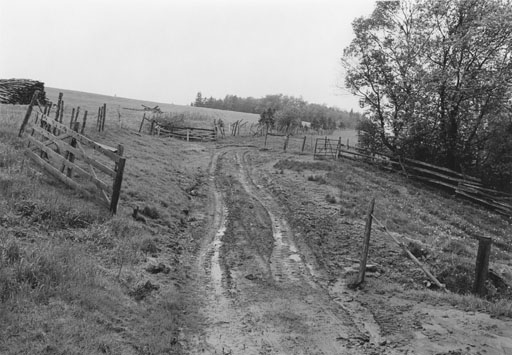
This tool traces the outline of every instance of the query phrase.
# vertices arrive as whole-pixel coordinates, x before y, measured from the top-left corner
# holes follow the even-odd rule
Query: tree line
[[[372,15],[355,19],[353,26],[355,37],[344,51],[342,63],[346,71],[346,86],[360,96],[366,119],[362,121],[360,127],[364,134],[363,144],[375,149],[387,149],[397,154],[441,165],[455,170],[480,176],[488,186],[512,191],[512,8],[510,0],[403,0],[377,2]]]
[[[284,132],[289,132],[301,126],[301,122],[310,122],[310,128],[316,130],[320,129],[329,130],[333,130],[337,128],[353,128],[361,118],[361,114],[358,112],[342,110],[338,108],[321,104],[309,103],[301,98],[281,94],[269,95],[261,98],[245,97],[239,97],[235,95],[227,95],[222,99],[216,99],[212,97],[203,97],[202,93],[198,92],[194,101],[191,106],[217,109],[259,114],[261,123]]]

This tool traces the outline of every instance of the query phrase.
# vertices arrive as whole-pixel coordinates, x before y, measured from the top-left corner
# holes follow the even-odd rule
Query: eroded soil
[[[188,337],[188,353],[231,354],[510,354],[512,350],[512,322],[490,318],[487,314],[456,309],[441,301],[437,303],[409,294],[405,296],[400,289],[389,286],[381,275],[385,272],[382,268],[367,273],[366,288],[354,291],[345,287],[349,276],[356,268],[360,244],[353,242],[360,237],[365,222],[343,217],[335,205],[326,201],[325,195],[341,193],[333,186],[306,182],[303,175],[276,171],[275,163],[287,156],[247,147],[221,147],[212,153],[205,203],[206,214],[203,219],[205,234],[198,255],[193,283],[202,304],[199,314],[204,319],[201,329]],[[379,251],[374,260],[387,259],[390,265],[401,263],[403,267],[413,269],[412,265],[377,232],[373,244]],[[312,161],[312,157],[295,155],[294,159]],[[337,235],[334,243],[324,235]]]

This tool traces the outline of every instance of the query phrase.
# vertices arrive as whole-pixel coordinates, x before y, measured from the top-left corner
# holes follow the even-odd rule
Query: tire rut
[[[363,354],[362,347],[368,345],[369,337],[357,329],[350,316],[340,304],[333,301],[329,293],[315,281],[314,268],[306,262],[294,242],[294,235],[285,218],[285,214],[270,192],[254,183],[246,156],[247,151],[227,149],[222,152],[214,154],[210,168],[210,181],[211,193],[209,206],[211,227],[201,249],[199,260],[206,302],[203,312],[207,320],[204,337],[196,344],[197,351],[217,354]],[[265,215],[266,223],[272,227],[268,238],[274,238],[270,257],[266,259],[250,245],[265,232],[251,227],[258,212]],[[237,198],[251,206],[254,215],[245,211],[242,215],[239,211],[242,207],[227,199],[227,195],[234,193],[228,189],[235,189]],[[270,277],[256,277],[251,271],[259,268],[255,265],[265,263]],[[245,255],[235,263],[227,261],[234,256]],[[245,221],[233,221],[233,216],[238,216]],[[218,182],[223,179],[230,182],[226,186]],[[222,172],[218,168],[220,160],[223,164]],[[237,249],[243,251],[238,254],[231,251]],[[234,244],[226,244],[227,239]]]

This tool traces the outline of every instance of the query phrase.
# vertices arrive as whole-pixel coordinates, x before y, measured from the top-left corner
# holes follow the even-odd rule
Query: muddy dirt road
[[[341,284],[330,288],[306,248],[298,248],[294,240],[294,233],[286,222],[285,214],[270,192],[255,179],[250,161],[250,150],[228,148],[215,152],[210,168],[210,177],[209,222],[211,226],[210,233],[204,241],[198,260],[199,280],[198,284],[206,298],[203,312],[207,322],[205,334],[197,337],[194,351],[215,354],[365,354],[392,353],[392,349],[379,345],[380,337],[369,316],[366,320],[363,313],[347,307],[351,300]]]

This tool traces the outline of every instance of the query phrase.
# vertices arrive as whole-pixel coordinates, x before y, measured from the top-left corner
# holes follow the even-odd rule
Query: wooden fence
[[[444,189],[473,202],[482,205],[495,211],[503,215],[512,216],[512,195],[483,187],[480,179],[457,172],[450,169],[419,161],[383,153],[371,152],[367,150],[356,147],[351,147],[342,143],[341,139],[335,140],[324,138],[318,138],[315,143],[314,156],[315,159],[337,159],[344,158],[364,161],[372,164],[376,164],[385,169],[397,171],[403,174],[407,177],[427,183]]]
[[[26,135],[27,141],[26,155],[53,177],[88,197],[98,200],[115,214],[117,210],[126,159],[122,156],[124,148],[120,145],[114,148],[96,142],[79,133],[80,122],[75,122],[73,129],[61,123],[42,112],[37,112],[34,122],[29,122],[32,109],[30,105],[20,131],[20,136],[25,132],[30,132]],[[108,166],[114,162],[113,168]]]
[[[212,129],[189,127],[164,127],[159,124],[155,119],[147,119],[144,114],[140,125],[139,132],[141,132],[145,121],[149,121],[150,125],[149,131],[150,135],[154,135],[162,137],[171,137],[176,138],[183,139],[187,141],[217,141],[217,129]]]

